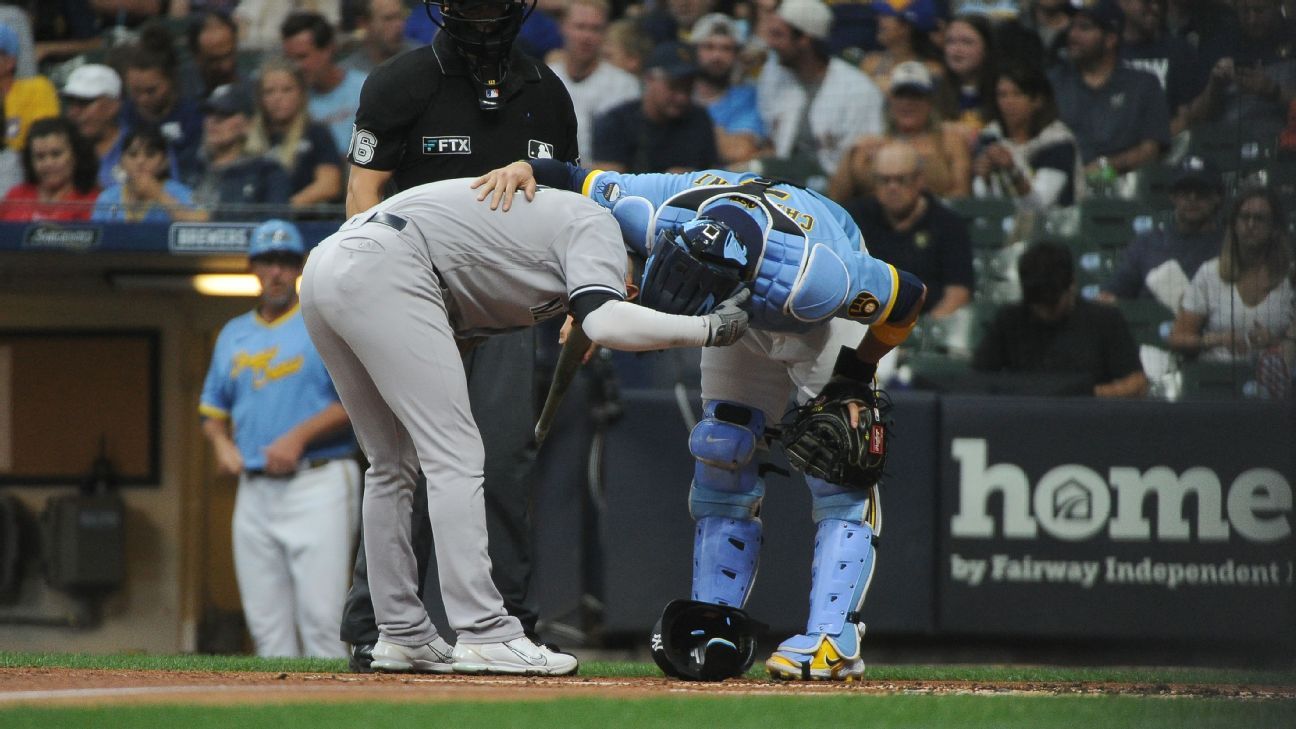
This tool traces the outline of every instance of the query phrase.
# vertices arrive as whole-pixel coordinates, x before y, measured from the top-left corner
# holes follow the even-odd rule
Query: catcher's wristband
[[[859,359],[855,349],[843,346],[840,350],[833,369],[832,377],[844,377],[866,385],[872,382],[876,374],[877,363],[867,363]]]

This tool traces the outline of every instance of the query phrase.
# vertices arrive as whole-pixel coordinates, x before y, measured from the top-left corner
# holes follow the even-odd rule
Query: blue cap
[[[290,222],[279,219],[270,219],[257,226],[252,233],[248,251],[248,259],[254,259],[261,256],[278,253],[294,255],[301,257],[305,257],[305,247],[301,234],[295,225]]]
[[[18,36],[15,30],[6,24],[0,23],[0,53],[16,57],[19,55],[20,44]]]
[[[928,33],[937,29],[938,11],[933,0],[875,0],[872,4],[873,11],[879,15],[898,17],[921,32]]]

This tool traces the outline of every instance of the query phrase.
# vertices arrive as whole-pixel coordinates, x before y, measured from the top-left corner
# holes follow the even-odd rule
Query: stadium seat
[[[1232,400],[1242,398],[1248,389],[1248,383],[1254,385],[1254,370],[1251,365],[1239,363],[1199,362],[1185,362],[1180,365],[1182,376],[1182,399],[1225,399]]]
[[[997,198],[978,198],[970,197],[947,201],[948,205],[968,221],[969,234],[974,248],[1000,248],[1008,242],[1008,233],[1013,229],[1016,207],[1012,200]]]
[[[1140,201],[1111,198],[1086,198],[1080,205],[1080,222],[1078,235],[1074,242],[1080,250],[1123,249],[1139,230],[1151,225],[1151,209]]]
[[[1169,331],[1176,314],[1154,299],[1119,300],[1118,307],[1129,325],[1132,335],[1137,343],[1165,348]]]

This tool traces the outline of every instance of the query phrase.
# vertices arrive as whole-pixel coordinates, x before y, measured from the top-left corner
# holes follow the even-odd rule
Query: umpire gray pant
[[[458,640],[470,643],[506,641],[524,635],[520,622],[505,613],[500,594],[491,581],[482,487],[484,451],[469,405],[466,377],[448,318],[443,294],[424,241],[411,225],[401,231],[370,221],[331,235],[310,256],[303,277],[301,296],[306,326],[330,373],[370,465],[365,477],[363,531],[373,605],[382,638],[408,646],[428,643],[437,633],[417,593],[417,567],[411,544],[409,516],[417,469],[421,466],[427,478],[428,513],[432,525],[443,603]]]

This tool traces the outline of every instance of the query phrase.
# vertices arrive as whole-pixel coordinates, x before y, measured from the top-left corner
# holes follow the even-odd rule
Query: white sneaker
[[[456,644],[452,652],[453,670],[458,673],[478,674],[565,675],[574,674],[578,668],[578,660],[569,654],[552,651],[546,647],[537,645],[524,636],[506,642],[477,644],[467,644],[461,641]]]
[[[403,646],[392,643],[380,638],[373,649],[372,671],[395,672],[451,673],[454,669],[452,665],[452,647],[440,637],[436,637],[428,644],[420,646]]]

